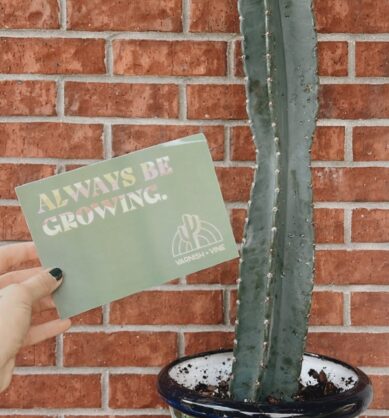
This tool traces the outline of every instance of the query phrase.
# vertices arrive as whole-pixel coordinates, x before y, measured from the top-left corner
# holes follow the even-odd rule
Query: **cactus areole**
[[[246,74],[247,108],[254,141],[257,149],[256,169],[249,206],[241,257],[236,328],[236,338],[234,342],[234,361],[230,388],[233,398],[240,401],[260,401],[271,395],[280,399],[290,400],[297,391],[305,343],[313,282],[314,241],[312,219],[312,194],[310,164],[310,149],[316,121],[318,82],[317,78],[316,41],[311,0],[238,0],[243,39],[244,65]]]

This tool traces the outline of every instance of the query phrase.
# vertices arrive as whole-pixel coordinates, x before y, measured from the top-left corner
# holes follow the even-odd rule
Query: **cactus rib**
[[[257,165],[248,212],[240,269],[234,362],[230,389],[235,399],[255,401],[262,400],[269,395],[289,400],[297,390],[307,327],[307,321],[312,291],[313,257],[312,197],[310,167],[310,149],[317,109],[316,41],[310,0],[239,0],[241,27],[244,38],[244,57],[247,80],[248,112],[254,140],[257,148]]]

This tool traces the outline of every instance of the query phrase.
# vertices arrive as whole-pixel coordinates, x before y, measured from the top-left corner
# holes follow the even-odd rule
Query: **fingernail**
[[[58,281],[62,279],[63,275],[62,270],[59,268],[54,268],[48,272]]]

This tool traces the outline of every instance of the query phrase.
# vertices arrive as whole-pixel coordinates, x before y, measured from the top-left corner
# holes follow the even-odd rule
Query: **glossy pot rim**
[[[210,417],[231,416],[242,417],[259,418],[265,416],[262,414],[278,414],[287,416],[292,413],[307,414],[306,416],[317,416],[311,412],[318,414],[340,410],[351,405],[359,406],[359,413],[368,406],[372,398],[372,385],[367,375],[362,371],[342,361],[329,357],[312,353],[305,353],[304,356],[326,360],[347,368],[354,372],[358,378],[357,382],[353,387],[335,395],[327,396],[317,400],[305,401],[285,402],[275,405],[271,405],[267,403],[256,403],[217,399],[200,395],[196,391],[184,387],[170,377],[169,372],[173,367],[182,362],[200,357],[209,356],[215,354],[232,352],[231,348],[200,353],[180,358],[170,363],[161,370],[158,376],[157,388],[160,395],[170,406],[184,413],[200,417]],[[215,408],[219,411],[214,414],[210,413],[210,408]],[[221,414],[225,407],[229,414]],[[342,416],[334,413],[332,417]],[[343,415],[347,417],[356,415]]]

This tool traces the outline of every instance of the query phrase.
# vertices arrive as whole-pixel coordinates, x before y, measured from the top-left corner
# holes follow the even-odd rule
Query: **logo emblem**
[[[182,217],[182,224],[178,228],[174,236],[172,246],[172,251],[173,257],[183,256],[191,253],[222,242],[223,238],[219,230],[211,223],[201,220],[198,215],[194,215],[184,214]]]

